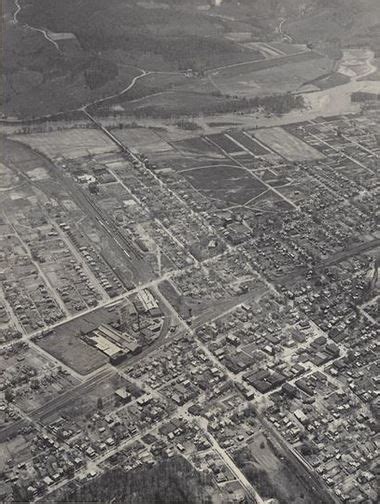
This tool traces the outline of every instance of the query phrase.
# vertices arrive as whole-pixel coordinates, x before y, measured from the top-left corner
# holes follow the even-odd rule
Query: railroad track
[[[144,256],[134,245],[129,239],[125,237],[113,222],[109,220],[104,218],[101,212],[96,204],[88,194],[82,193],[84,197],[93,210],[96,214],[102,226],[109,235],[112,231],[112,239],[116,235],[118,239],[129,253],[133,254],[138,260],[143,260]]]
[[[68,406],[76,399],[81,396],[83,396],[95,388],[103,382],[111,378],[115,373],[115,369],[107,369],[102,371],[101,371],[96,375],[85,382],[77,385],[60,396],[40,407],[32,411],[29,415],[30,419],[40,422],[47,418],[54,413],[56,413]]]

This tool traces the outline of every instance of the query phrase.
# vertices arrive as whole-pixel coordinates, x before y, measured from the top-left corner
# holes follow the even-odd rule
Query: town
[[[97,476],[117,463],[128,470],[178,455],[186,457],[198,470],[207,470],[227,499],[264,499],[300,493],[298,478],[312,478],[308,498],[319,492],[327,502],[375,502],[378,366],[379,233],[376,220],[380,143],[372,131],[374,116],[366,112],[359,116],[327,118],[254,131],[232,129],[200,137],[191,136],[168,145],[157,153],[141,151],[138,145],[120,150],[118,131],[98,129],[97,120],[79,135],[104,136],[103,152],[60,152],[59,144],[45,158],[31,150],[45,140],[45,134],[12,135],[4,180],[16,188],[2,199],[2,307],[1,386],[2,500],[13,494],[32,500]],[[260,462],[254,463],[249,479],[245,469],[250,452],[255,459],[269,457],[279,465],[279,476],[261,475]],[[144,130],[141,137],[157,143],[154,132]],[[50,133],[64,142],[72,131]],[[286,458],[294,474],[281,461]],[[233,179],[234,171],[243,175]]]
[[[32,70],[19,58],[11,72],[9,97],[0,118],[0,502],[129,502],[138,504],[167,502],[233,504],[374,504],[378,502],[379,398],[379,347],[380,257],[379,201],[380,139],[378,53],[367,48],[370,29],[360,32],[360,47],[338,49],[331,32],[325,46],[313,40],[306,42],[298,25],[310,12],[304,4],[291,22],[264,9],[265,31],[249,17],[246,2],[198,1],[195,6],[133,1],[131,20],[138,25],[140,8],[149,21],[135,29],[147,31],[136,42],[134,28],[123,42],[132,45],[133,58],[119,46],[125,13],[115,0],[109,10],[121,19],[108,48],[104,32],[88,32],[85,1],[76,32],[58,31],[47,0],[44,25],[33,24],[33,6],[16,1],[5,18],[11,32],[19,30],[37,46]],[[189,58],[184,59],[176,37],[188,29],[187,16],[205,38],[187,38]],[[40,79],[35,56],[52,64],[51,72]],[[115,65],[119,73],[100,92],[94,84],[112,74]],[[39,115],[40,93],[46,93],[46,110]],[[24,99],[24,79],[36,94]],[[332,21],[311,16],[317,27]],[[98,2],[96,22],[103,16],[102,2]],[[80,79],[75,73],[82,63],[87,65]],[[157,42],[151,33],[157,15]]]

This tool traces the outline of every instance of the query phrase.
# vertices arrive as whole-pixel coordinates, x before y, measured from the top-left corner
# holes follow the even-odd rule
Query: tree
[[[10,402],[12,402],[14,398],[14,394],[12,390],[10,388],[6,388],[4,393],[5,401],[9,403]]]
[[[101,397],[100,396],[97,400],[97,408],[98,410],[102,410],[103,408],[103,401]]]

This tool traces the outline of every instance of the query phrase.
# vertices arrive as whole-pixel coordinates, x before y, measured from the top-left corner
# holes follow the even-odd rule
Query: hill
[[[126,89],[131,82],[143,72],[154,72],[160,82],[148,87],[155,92],[167,91],[178,85],[178,81],[184,70],[191,69],[199,74],[213,68],[262,59],[268,57],[254,43],[264,41],[280,41],[285,38],[287,42],[306,43],[332,60],[339,59],[342,47],[352,46],[357,47],[368,46],[380,55],[380,3],[376,0],[224,0],[220,2],[209,0],[59,0],[4,0],[2,22],[4,34],[2,67],[4,75],[0,108],[6,116],[33,117],[75,109]],[[209,80],[186,82],[181,90],[195,92],[214,102],[213,95],[221,91]],[[229,95],[238,94],[232,86]],[[242,67],[236,67],[236,75]],[[242,43],[242,36],[248,43]]]

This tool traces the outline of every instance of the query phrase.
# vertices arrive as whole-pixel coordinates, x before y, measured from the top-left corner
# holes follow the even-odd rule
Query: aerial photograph
[[[1,0],[0,175],[0,503],[83,504],[377,504],[380,500],[380,395],[379,325],[380,285],[380,0]]]

